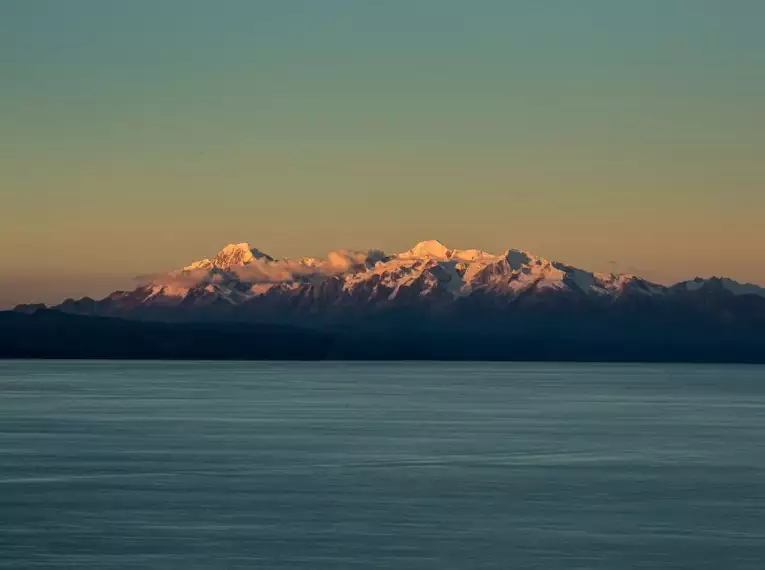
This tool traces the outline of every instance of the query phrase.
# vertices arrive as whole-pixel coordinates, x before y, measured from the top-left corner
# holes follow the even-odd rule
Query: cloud
[[[336,271],[340,273],[347,271],[352,268],[367,264],[373,264],[383,259],[385,255],[382,251],[378,250],[361,251],[345,250],[338,250],[329,252],[326,262],[325,269],[329,272]]]
[[[202,269],[187,271],[180,271],[169,273],[165,273],[147,274],[135,277],[135,281],[138,286],[159,285],[172,285],[178,287],[185,287],[189,288],[201,282],[208,282],[210,276],[208,271]]]
[[[316,278],[325,278],[342,274],[365,265],[370,266],[385,258],[384,252],[377,250],[364,251],[344,250],[336,250],[328,253],[326,259],[298,260],[283,259],[279,260],[255,259],[245,265],[233,266],[227,270],[217,269],[203,269],[183,270],[165,274],[153,274],[145,275],[135,278],[139,285],[152,285],[186,289],[199,285],[225,281],[233,278],[252,285],[286,282]]]
[[[289,281],[307,275],[311,272],[310,269],[296,261],[286,260],[272,261],[257,259],[246,265],[232,267],[229,272],[235,275],[238,279],[252,284],[261,283],[271,283]]]

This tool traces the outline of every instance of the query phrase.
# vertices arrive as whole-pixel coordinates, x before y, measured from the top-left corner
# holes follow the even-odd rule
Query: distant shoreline
[[[231,361],[317,361],[503,362],[620,363],[696,363],[765,364],[765,344],[761,336],[711,336],[707,330],[696,335],[656,332],[655,337],[625,336],[624,330],[614,329],[610,336],[587,336],[585,331],[578,337],[576,329],[556,336],[556,330],[545,336],[536,331],[465,331],[408,326],[374,330],[354,327],[344,331],[261,323],[173,323],[71,315],[45,309],[30,315],[14,312],[0,312],[0,359]]]

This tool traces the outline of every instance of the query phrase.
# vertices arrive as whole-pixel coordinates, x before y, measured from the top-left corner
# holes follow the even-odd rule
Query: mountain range
[[[245,243],[230,244],[213,257],[194,261],[181,269],[150,277],[132,291],[118,291],[102,299],[69,299],[51,309],[60,314],[146,322],[195,323],[210,326],[287,326],[329,335],[337,357],[442,357],[533,359],[593,359],[765,361],[765,288],[724,278],[701,278],[666,286],[632,275],[591,272],[515,249],[496,254],[477,249],[455,250],[431,239],[400,253],[388,254],[378,250],[330,252],[326,258],[277,259]],[[22,305],[15,312],[30,315],[48,308],[38,305]]]

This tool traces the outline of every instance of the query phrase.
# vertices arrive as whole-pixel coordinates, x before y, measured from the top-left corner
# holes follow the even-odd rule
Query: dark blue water
[[[666,568],[711,569],[765,569],[765,367],[655,365],[236,363],[0,362],[0,568],[112,569],[361,568],[473,569],[477,568],[602,569]]]

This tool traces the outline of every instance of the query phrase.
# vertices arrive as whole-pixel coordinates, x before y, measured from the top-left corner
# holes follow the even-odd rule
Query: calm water
[[[479,568],[600,569],[668,568],[765,569],[765,367],[653,365],[240,363],[16,362],[0,362],[0,568],[113,569],[275,568],[328,569],[359,568],[474,569]]]

